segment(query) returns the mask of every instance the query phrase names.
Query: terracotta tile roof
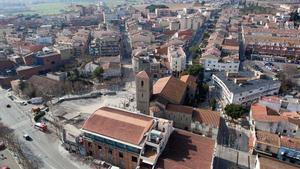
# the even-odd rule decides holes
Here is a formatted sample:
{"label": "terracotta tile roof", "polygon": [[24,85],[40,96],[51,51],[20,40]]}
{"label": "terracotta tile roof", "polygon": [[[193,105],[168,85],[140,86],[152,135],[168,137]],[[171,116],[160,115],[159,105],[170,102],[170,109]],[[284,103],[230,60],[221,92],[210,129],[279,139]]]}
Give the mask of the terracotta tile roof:
{"label": "terracotta tile roof", "polygon": [[140,71],[136,76],[136,77],[148,79],[149,77],[148,73],[145,71]]}
{"label": "terracotta tile roof", "polygon": [[170,104],[168,104],[166,110],[172,112],[178,112],[187,114],[192,115],[193,113],[193,107],[180,105]]}
{"label": "terracotta tile roof", "polygon": [[265,106],[257,104],[252,104],[254,105],[251,105],[252,116],[255,121],[272,122],[276,122],[284,120],[284,118],[278,114],[276,115],[269,115],[272,114],[270,109],[268,110],[269,109]]}
{"label": "terracotta tile roof", "polygon": [[193,120],[200,121],[198,122],[202,123],[212,126],[216,128],[219,128],[220,120],[220,113],[215,111],[213,111],[206,109],[195,109],[193,117],[195,119]]}
{"label": "terracotta tile roof", "polygon": [[286,147],[292,149],[296,149],[294,150],[300,151],[300,139],[294,138],[283,136],[280,138],[281,146]]}
{"label": "terracotta tile roof", "polygon": [[228,46],[239,46],[239,44],[237,39],[224,39],[223,44],[223,45]]}
{"label": "terracotta tile roof", "polygon": [[280,139],[278,135],[268,132],[262,131],[257,131],[256,134],[256,140],[257,138],[256,142],[259,143],[268,145],[278,147],[279,149],[280,145]]}
{"label": "terracotta tile roof", "polygon": [[196,82],[196,78],[194,76],[190,75],[184,75],[180,77],[180,80],[186,83],[189,82]]}
{"label": "terracotta tile roof", "polygon": [[146,132],[150,129],[153,124],[153,119],[149,117],[120,110],[118,109],[106,107],[102,107],[93,113],[85,122],[82,128],[84,130],[105,136],[122,141],[136,145],[139,145],[143,139]]}
{"label": "terracotta tile roof", "polygon": [[153,88],[153,94],[155,95],[159,95],[163,97],[169,101],[170,102],[176,104],[180,104],[181,102],[184,98],[186,92],[187,86],[187,84],[174,77],[170,76],[171,77],[167,77],[159,79],[154,85]]}
{"label": "terracotta tile roof", "polygon": [[277,122],[284,121],[292,123],[296,125],[300,126],[300,120],[299,116],[300,116],[297,112],[285,112],[280,114],[276,111],[263,105],[257,104],[253,104],[252,106],[251,104],[252,117],[255,121],[268,122]]}
{"label": "terracotta tile roof", "polygon": [[260,169],[299,169],[299,167],[294,166],[290,164],[286,163],[282,161],[277,160],[273,158],[267,157],[259,157],[260,165]]}
{"label": "terracotta tile roof", "polygon": [[215,141],[209,138],[198,135],[185,131],[176,129],[171,136],[167,145],[167,146],[162,155],[159,159],[155,168],[160,169],[210,169],[212,165],[213,161],[213,157],[215,144]]}
{"label": "terracotta tile roof", "polygon": [[183,75],[185,76],[181,76],[180,80],[186,83],[187,85],[188,83],[188,86],[194,89],[198,88],[197,87],[197,81],[196,77],[195,77],[191,75]]}

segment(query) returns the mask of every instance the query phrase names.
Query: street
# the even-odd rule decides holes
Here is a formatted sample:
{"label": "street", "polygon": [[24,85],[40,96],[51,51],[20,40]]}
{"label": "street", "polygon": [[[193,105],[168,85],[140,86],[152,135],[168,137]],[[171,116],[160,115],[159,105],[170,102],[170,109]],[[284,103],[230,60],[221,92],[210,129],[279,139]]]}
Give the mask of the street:
{"label": "street", "polygon": [[[7,96],[7,91],[0,89],[0,117],[2,122],[7,126],[14,130],[16,136],[24,145],[25,152],[27,157],[38,162],[38,168],[45,169],[78,169],[87,168],[81,164],[77,164],[73,161],[67,157],[66,153],[63,148],[60,147],[60,142],[54,133],[44,133],[38,130],[33,127],[33,123],[29,116],[25,114],[30,110],[31,105],[23,106],[11,100]],[[26,141],[23,137],[24,134],[29,134],[33,141]],[[11,105],[11,109],[6,107],[7,103]],[[65,155],[61,154],[64,153]]]}

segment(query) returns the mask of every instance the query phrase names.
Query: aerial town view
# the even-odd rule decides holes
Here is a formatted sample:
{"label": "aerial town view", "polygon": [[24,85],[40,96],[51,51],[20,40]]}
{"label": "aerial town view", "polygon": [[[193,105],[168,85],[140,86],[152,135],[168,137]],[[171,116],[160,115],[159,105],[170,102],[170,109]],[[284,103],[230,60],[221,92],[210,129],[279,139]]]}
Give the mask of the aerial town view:
{"label": "aerial town view", "polygon": [[300,169],[300,0],[0,0],[0,169]]}

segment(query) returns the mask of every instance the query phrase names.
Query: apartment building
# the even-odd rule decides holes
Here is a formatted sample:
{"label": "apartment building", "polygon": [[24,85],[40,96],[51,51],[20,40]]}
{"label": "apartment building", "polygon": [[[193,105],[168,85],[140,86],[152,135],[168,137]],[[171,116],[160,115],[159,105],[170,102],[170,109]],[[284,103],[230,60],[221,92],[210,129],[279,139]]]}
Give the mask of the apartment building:
{"label": "apartment building", "polygon": [[94,112],[86,121],[81,129],[83,133],[83,143],[87,156],[91,156],[95,159],[103,160],[115,166],[126,169],[133,169],[146,167],[154,169],[159,157],[163,151],[173,130],[173,125],[171,121],[151,117],[114,108],[102,107]]}
{"label": "apartment building", "polygon": [[296,137],[300,138],[300,132],[299,128],[300,120],[300,115],[298,112],[294,111],[288,111],[284,109],[278,110],[274,110],[272,106],[267,106],[263,104],[265,103],[260,102],[255,104],[251,105],[250,114],[250,123],[254,129],[269,132],[274,134],[278,133],[281,135],[292,137]]}
{"label": "apartment building", "polygon": [[136,47],[140,45],[138,44],[149,45],[155,41],[155,37],[151,31],[145,30],[138,30],[134,31],[130,31],[129,34],[129,40],[130,44],[133,49],[138,48]]}
{"label": "apartment building", "polygon": [[232,73],[236,73],[239,71],[239,67],[240,63],[238,56],[230,56],[222,58],[221,57],[211,56],[204,56],[200,59],[200,63],[205,67],[203,68],[207,71],[223,71]]}
{"label": "apartment building", "polygon": [[256,136],[255,141],[255,151],[259,153],[260,154],[266,155],[272,157],[274,157],[283,162],[283,160],[286,164],[290,164],[296,166],[300,164],[300,139],[298,138],[293,138],[282,136],[275,134],[263,131],[256,131],[255,136]]}
{"label": "apartment building", "polygon": [[238,104],[243,104],[248,105],[258,100],[262,96],[278,94],[281,84],[279,81],[270,79],[267,78],[263,75],[256,76],[253,72],[247,71],[242,71],[238,73],[234,73],[218,72],[212,75],[212,79],[217,93],[219,98],[223,100],[224,105],[233,103]]}
{"label": "apartment building", "polygon": [[157,77],[161,77],[164,73],[162,69],[161,68],[161,64],[160,59],[156,54],[155,56],[154,52],[148,49],[140,49],[140,48],[132,51],[132,63],[134,72],[137,73],[144,70],[145,71],[150,73],[152,77],[157,78]]}
{"label": "apartment building", "polygon": [[182,47],[178,46],[171,46],[169,47],[168,48],[168,55],[167,53],[168,60],[170,64],[170,70],[174,72],[180,72],[186,69],[186,55]]}
{"label": "apartment building", "polygon": [[284,60],[284,58],[294,58],[299,60],[300,54],[300,42],[299,40],[300,30],[292,29],[272,29],[254,28],[242,27],[243,48],[244,52],[249,58],[254,59],[260,60],[273,61]]}
{"label": "apartment building", "polygon": [[93,39],[89,47],[89,54],[93,56],[116,56],[120,55],[120,49],[121,37],[119,33],[120,32],[110,31],[96,31],[94,32],[93,33]]}
{"label": "apartment building", "polygon": [[199,14],[195,14],[191,15],[178,15],[179,20],[180,24],[180,29],[183,30],[190,29],[197,30],[201,27],[205,20],[205,17]]}

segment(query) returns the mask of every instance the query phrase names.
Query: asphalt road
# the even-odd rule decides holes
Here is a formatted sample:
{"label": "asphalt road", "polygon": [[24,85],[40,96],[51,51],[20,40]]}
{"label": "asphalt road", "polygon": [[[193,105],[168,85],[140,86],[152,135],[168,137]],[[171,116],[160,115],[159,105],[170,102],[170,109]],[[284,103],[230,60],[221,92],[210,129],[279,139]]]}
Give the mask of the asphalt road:
{"label": "asphalt road", "polygon": [[[6,125],[14,130],[16,136],[21,140],[25,147],[27,156],[32,159],[38,160],[39,166],[38,168],[45,169],[78,169],[83,167],[78,165],[60,152],[64,151],[61,150],[60,143],[54,133],[47,134],[37,130],[33,127],[33,123],[30,119],[28,115],[25,114],[30,110],[30,106],[22,106],[18,103],[11,100],[7,97],[7,91],[0,89],[0,117],[2,122]],[[25,133],[30,135],[33,140],[31,141],[26,141],[22,138]],[[7,103],[11,105],[11,109],[6,107]]]}

